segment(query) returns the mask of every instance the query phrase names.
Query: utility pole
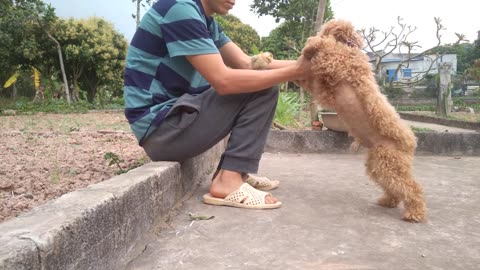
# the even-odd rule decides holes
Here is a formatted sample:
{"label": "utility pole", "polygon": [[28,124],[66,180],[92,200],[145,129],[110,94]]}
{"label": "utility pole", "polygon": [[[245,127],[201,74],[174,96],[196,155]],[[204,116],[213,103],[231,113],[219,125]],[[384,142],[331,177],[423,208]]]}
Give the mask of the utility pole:
{"label": "utility pole", "polygon": [[314,32],[315,36],[319,32],[324,20],[326,5],[326,1],[328,0],[319,0],[319,3],[317,11],[316,19],[315,23]]}

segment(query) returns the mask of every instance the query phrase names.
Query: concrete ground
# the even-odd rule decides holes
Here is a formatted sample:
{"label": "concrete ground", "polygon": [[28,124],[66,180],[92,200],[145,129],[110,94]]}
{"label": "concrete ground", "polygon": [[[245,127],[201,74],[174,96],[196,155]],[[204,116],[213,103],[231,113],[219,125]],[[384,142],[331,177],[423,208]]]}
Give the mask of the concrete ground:
{"label": "concrete ground", "polygon": [[[400,220],[402,208],[388,209],[377,206],[375,202],[382,192],[364,175],[363,159],[361,155],[311,154],[278,154],[266,153],[262,160],[260,174],[282,181],[281,186],[272,192],[284,203],[279,210],[250,210],[206,205],[201,202],[202,195],[208,191],[208,182],[203,183],[193,196],[184,203],[168,225],[151,234],[147,241],[136,246],[142,253],[128,265],[127,269],[301,269],[330,270],[371,269],[450,269],[480,269],[480,157],[442,157],[420,156],[415,159],[414,174],[424,186],[429,211],[428,220],[420,224],[412,224]],[[190,213],[205,215],[214,215],[215,219],[191,222],[186,214]]]}

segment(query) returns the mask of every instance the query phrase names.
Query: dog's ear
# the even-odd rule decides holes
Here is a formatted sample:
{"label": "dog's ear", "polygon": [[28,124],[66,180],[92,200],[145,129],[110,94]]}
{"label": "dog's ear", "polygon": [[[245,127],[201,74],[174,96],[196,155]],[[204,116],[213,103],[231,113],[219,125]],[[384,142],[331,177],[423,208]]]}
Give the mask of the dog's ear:
{"label": "dog's ear", "polygon": [[307,39],[307,41],[306,45],[303,49],[302,51],[302,55],[307,59],[309,60],[313,58],[316,53],[318,52],[318,48],[320,44],[321,40],[321,37],[317,36],[315,36]]}

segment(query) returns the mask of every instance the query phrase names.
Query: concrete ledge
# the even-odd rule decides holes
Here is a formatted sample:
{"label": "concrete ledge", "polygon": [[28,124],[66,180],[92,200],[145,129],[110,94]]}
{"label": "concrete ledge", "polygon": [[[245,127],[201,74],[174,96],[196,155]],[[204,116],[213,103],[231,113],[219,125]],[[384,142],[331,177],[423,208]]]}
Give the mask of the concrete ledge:
{"label": "concrete ledge", "polygon": [[476,130],[480,130],[480,123],[463,121],[448,119],[439,118],[428,116],[411,114],[409,113],[399,113],[402,119],[415,121],[422,122],[431,123],[448,126],[460,128]]}
{"label": "concrete ledge", "polygon": [[135,242],[168,212],[182,197],[215,169],[214,165],[218,160],[224,148],[223,141],[209,151],[182,164],[174,162],[153,162],[126,173],[77,191],[66,194],[34,209],[30,212],[0,224],[0,269],[65,269],[120,269],[125,266],[129,251],[133,248]]}
{"label": "concrete ledge", "polygon": [[[271,130],[267,142],[265,150],[269,152],[311,153],[348,153],[352,139],[347,136],[347,133],[331,131],[287,131]],[[448,133],[427,132],[423,133],[416,133],[418,140],[417,155],[455,155],[480,156],[480,133]]]}

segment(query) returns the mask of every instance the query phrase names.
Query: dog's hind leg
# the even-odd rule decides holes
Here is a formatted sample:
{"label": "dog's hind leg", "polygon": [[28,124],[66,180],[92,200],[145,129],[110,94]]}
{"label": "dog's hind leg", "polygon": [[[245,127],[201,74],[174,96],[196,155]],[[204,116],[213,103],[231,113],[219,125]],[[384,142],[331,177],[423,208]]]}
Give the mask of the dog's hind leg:
{"label": "dog's hind leg", "polygon": [[366,166],[368,175],[378,184],[384,189],[385,193],[378,201],[379,204],[386,207],[395,207],[403,200],[406,211],[405,211],[402,218],[408,221],[418,222],[424,219],[426,214],[426,206],[424,200],[422,187],[414,180],[411,170],[412,164],[412,156],[405,152],[397,149],[393,146],[387,145],[377,144],[369,150]]}

